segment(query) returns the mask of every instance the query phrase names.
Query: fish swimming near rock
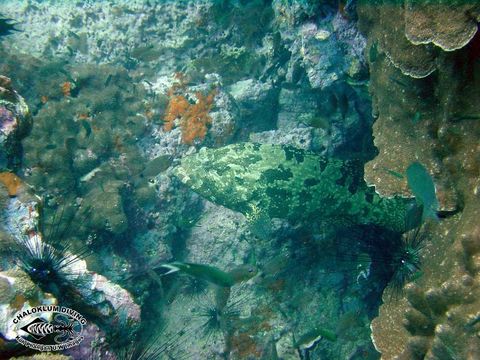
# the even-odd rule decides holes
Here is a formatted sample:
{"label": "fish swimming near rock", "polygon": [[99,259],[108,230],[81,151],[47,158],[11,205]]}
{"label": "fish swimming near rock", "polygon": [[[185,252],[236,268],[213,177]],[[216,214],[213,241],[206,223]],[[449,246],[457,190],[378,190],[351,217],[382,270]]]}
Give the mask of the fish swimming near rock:
{"label": "fish swimming near rock", "polygon": [[205,280],[218,286],[228,288],[240,282],[247,280],[252,277],[257,273],[256,266],[247,264],[235,267],[232,271],[226,272],[213,266],[202,264],[188,263],[176,261],[171,263],[163,264],[160,266],[169,270],[169,271],[162,275],[167,275],[179,271],[199,279]]}
{"label": "fish swimming near rock", "polygon": [[438,220],[437,212],[439,208],[439,203],[436,195],[435,186],[432,178],[425,167],[418,162],[414,162],[407,168],[406,172],[408,184],[417,201],[423,208],[422,219],[430,218],[436,220]]}
{"label": "fish swimming near rock", "polygon": [[230,145],[215,149],[202,148],[195,154],[184,157],[173,173],[186,185],[210,201],[242,213],[248,217],[253,213],[264,213],[270,218],[280,218],[287,219],[293,223],[319,220],[326,221],[345,220],[352,224],[373,224],[400,232],[405,231],[405,216],[407,209],[416,203],[412,200],[401,197],[383,198],[363,181],[363,167],[360,163],[321,156],[315,153],[288,146],[248,143]]}

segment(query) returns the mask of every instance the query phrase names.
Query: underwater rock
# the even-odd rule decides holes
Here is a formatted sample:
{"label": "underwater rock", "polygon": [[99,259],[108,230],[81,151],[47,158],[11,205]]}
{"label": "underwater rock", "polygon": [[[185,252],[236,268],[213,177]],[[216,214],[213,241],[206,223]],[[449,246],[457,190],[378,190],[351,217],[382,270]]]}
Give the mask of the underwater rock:
{"label": "underwater rock", "polygon": [[0,166],[5,167],[13,167],[17,166],[18,158],[18,151],[21,139],[28,133],[32,123],[32,119],[27,105],[25,101],[13,88],[10,79],[4,76],[0,75]]}
{"label": "underwater rock", "polygon": [[[194,24],[212,5],[196,1],[196,8],[191,4],[180,2],[163,3],[152,6],[148,3],[124,1],[112,3],[53,3],[55,2],[33,1],[6,1],[1,11],[21,23],[29,24],[24,32],[16,33],[8,43],[9,47],[23,53],[29,53],[39,58],[46,55],[69,57],[80,62],[102,63],[120,61],[127,63],[128,58],[140,61],[154,61],[158,59],[158,53],[163,49],[183,48],[192,38],[190,31],[195,28]],[[30,39],[31,35],[37,39],[33,44]],[[88,27],[88,32],[82,32],[83,27]],[[154,50],[151,43],[159,45]],[[150,43],[145,44],[145,35]],[[182,21],[177,17],[182,13]],[[141,34],[145,34],[143,40]]]}
{"label": "underwater rock", "polygon": [[238,130],[240,139],[246,139],[249,133],[270,129],[274,126],[276,112],[273,110],[277,104],[278,90],[269,82],[263,82],[253,79],[248,79],[239,81],[227,87],[227,91],[234,99],[239,111],[239,118],[238,123],[242,125]]}
{"label": "underwater rock", "polygon": [[67,355],[63,355],[56,353],[51,353],[47,352],[47,353],[36,354],[29,356],[22,356],[13,358],[13,359],[20,360],[69,360],[73,359],[71,357]]}
{"label": "underwater rock", "polygon": [[[339,82],[321,91],[308,89],[303,87],[295,88],[282,88],[279,94],[277,124],[278,131],[286,136],[278,135],[288,139],[288,132],[295,134],[306,132],[306,128],[311,130],[311,140],[307,148],[321,154],[348,157],[351,152],[363,152],[368,159],[368,149],[363,145],[370,141],[367,129],[372,121],[369,107],[364,108],[358,104],[364,104],[363,99],[366,95],[366,91],[362,89],[356,90],[347,83]],[[307,144],[299,144],[299,148],[306,148]],[[296,146],[295,142],[288,145]],[[253,133],[253,137],[258,136]]]}
{"label": "underwater rock", "polygon": [[272,5],[275,15],[274,21],[278,28],[284,44],[290,55],[287,65],[286,82],[294,84],[299,84],[306,80],[312,89],[324,89],[348,75],[355,77],[365,68],[365,62],[363,58],[363,50],[365,43],[363,37],[356,28],[354,23],[340,18],[336,8],[329,3],[274,1]]}
{"label": "underwater rock", "polygon": [[187,256],[185,262],[208,264],[227,270],[231,270],[235,265],[241,265],[252,249],[248,242],[247,232],[249,228],[245,217],[229,209],[207,202],[200,218],[195,224],[186,240],[186,244]]}
{"label": "underwater rock", "polygon": [[119,181],[111,180],[103,184],[101,188],[94,188],[84,197],[84,206],[91,209],[91,214],[89,220],[95,229],[103,229],[118,235],[124,232],[128,226],[128,220],[123,209],[123,204],[121,194],[121,188],[125,185]]}
{"label": "underwater rock", "polygon": [[239,112],[237,107],[231,97],[224,91],[221,88],[217,93],[214,100],[215,102],[215,108],[211,111],[210,116],[212,120],[211,126],[208,132],[207,143],[211,143],[215,146],[222,146],[231,142],[239,129]]}
{"label": "underwater rock", "polygon": [[174,169],[174,174],[186,185],[211,201],[247,215],[257,213],[264,214],[270,218],[285,218],[292,222],[325,221],[329,219],[346,220],[358,224],[375,224],[399,231],[404,231],[404,216],[409,200],[402,198],[380,198],[372,189],[365,186],[361,173],[354,163],[324,157],[292,147],[246,143],[240,143],[217,149],[209,149],[203,148],[195,154],[183,158],[180,165]]}
{"label": "underwater rock", "polygon": [[[310,150],[315,150],[313,142],[313,129],[309,127],[302,128],[296,128],[289,130],[285,130],[281,129],[262,132],[252,133],[249,138],[250,141],[254,143],[280,145],[289,145],[299,149]],[[324,135],[322,147],[328,149],[329,139]]]}
{"label": "underwater rock", "polygon": [[130,293],[116,284],[108,280],[108,279],[101,275],[93,273],[91,283],[91,292],[98,292],[103,295],[105,300],[111,305],[119,317],[123,316],[131,322],[131,327],[135,323],[139,323],[141,311],[140,307],[134,301]]}
{"label": "underwater rock", "polygon": [[278,106],[279,108],[277,122],[277,127],[280,129],[290,130],[298,126],[302,119],[309,116],[316,116],[318,109],[318,101],[317,94],[311,90],[302,88],[293,89],[281,88],[279,95]]}
{"label": "underwater rock", "polygon": [[[217,74],[208,74],[201,85],[189,86],[187,76],[182,73],[176,73],[169,80],[170,86],[166,89],[155,85],[155,90],[159,92],[159,96],[165,96],[168,102],[162,118],[164,132],[167,134],[180,128],[181,138],[176,141],[189,146],[203,143],[213,146],[220,146],[229,142],[233,137],[238,129],[238,110],[232,98],[223,89],[221,85],[221,77]],[[160,133],[160,136],[167,136]]]}
{"label": "underwater rock", "polygon": [[[64,71],[76,85],[70,96],[61,95],[58,83],[52,91],[58,92],[58,97],[50,96],[48,101],[40,107],[35,117],[35,122],[30,135],[23,140],[24,152],[25,179],[35,190],[41,196],[47,195],[52,197],[52,203],[63,204],[71,204],[78,198],[88,197],[92,193],[97,195],[102,187],[107,195],[100,195],[104,199],[119,202],[124,201],[124,194],[112,189],[109,180],[118,181],[130,184],[134,193],[144,186],[144,182],[136,181],[143,168],[144,159],[137,145],[139,139],[153,121],[147,117],[148,111],[154,100],[144,101],[145,92],[143,87],[136,83],[123,68],[107,65],[76,65]],[[115,210],[103,208],[108,214],[95,214],[100,218],[86,219],[84,227],[97,230],[105,229],[105,221],[99,217],[108,217],[117,234],[122,232],[123,220],[115,216],[120,214],[121,207],[116,207]],[[66,81],[65,75],[62,71],[63,79],[55,77],[51,79],[43,66],[37,81],[47,80]],[[141,203],[148,205],[143,197]],[[116,191],[120,199],[113,196]]]}
{"label": "underwater rock", "polygon": [[[40,215],[38,209],[39,200],[25,191],[18,196],[10,199],[8,204],[2,215],[2,225],[13,238],[12,252],[13,262],[23,270],[14,267],[10,270],[20,274],[14,276],[25,280],[19,281],[11,280],[9,273],[5,273],[7,279],[15,291],[20,293],[22,302],[19,306],[30,301],[37,303],[47,299],[47,303],[58,302],[65,307],[70,305],[85,316],[91,321],[98,321],[100,326],[107,324],[113,324],[119,316],[125,316],[132,321],[132,326],[140,321],[140,309],[128,292],[104,277],[88,270],[86,261],[72,253],[70,245],[58,244],[58,249],[47,243],[43,237],[50,237],[52,233],[43,234],[39,232]],[[38,272],[37,267],[48,269],[47,275],[51,277],[44,279]]]}
{"label": "underwater rock", "polygon": [[172,260],[172,254],[170,245],[163,240],[169,237],[164,234],[158,230],[151,230],[139,235],[135,237],[132,241],[133,247],[141,254],[145,256],[150,261],[156,263],[165,263]]}

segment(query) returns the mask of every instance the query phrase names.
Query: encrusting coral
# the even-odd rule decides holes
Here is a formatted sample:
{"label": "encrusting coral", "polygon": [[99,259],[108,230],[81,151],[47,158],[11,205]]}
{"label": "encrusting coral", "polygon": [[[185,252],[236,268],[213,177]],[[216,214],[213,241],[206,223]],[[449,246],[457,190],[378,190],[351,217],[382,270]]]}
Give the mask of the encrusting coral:
{"label": "encrusting coral", "polygon": [[380,1],[360,1],[358,8],[360,20],[360,26],[365,33],[369,34],[369,45],[378,47],[396,67],[400,69],[403,74],[416,78],[424,78],[436,70],[439,63],[436,59],[445,57],[444,51],[453,51],[461,48],[468,44],[477,32],[477,23],[480,19],[480,5],[474,2],[456,1],[446,1],[436,2],[408,0],[397,2],[378,0]]}
{"label": "encrusting coral", "polygon": [[[480,357],[480,339],[478,335],[480,323],[480,274],[479,255],[480,251],[479,204],[480,185],[478,177],[480,168],[478,140],[480,136],[480,106],[477,100],[480,95],[480,65],[471,60],[478,57],[479,35],[475,36],[465,19],[472,22],[475,16],[466,17],[465,6],[470,6],[472,15],[479,7],[472,2],[450,3],[447,14],[440,14],[446,5],[409,2],[405,9],[390,2],[379,2],[376,7],[363,1],[359,6],[360,22],[368,37],[371,78],[370,89],[373,99],[374,113],[377,117],[373,129],[374,141],[379,151],[378,156],[365,165],[365,180],[384,196],[411,195],[407,182],[406,170],[414,161],[423,164],[434,180],[441,218],[429,224],[424,248],[420,254],[422,275],[404,287],[403,296],[398,299],[385,296],[377,318],[372,321],[372,338],[383,359],[475,359]],[[400,43],[390,33],[390,29],[397,29],[397,35],[411,50],[398,48]],[[418,63],[412,67],[418,51],[431,57],[417,57]],[[377,31],[388,23],[385,37]],[[413,45],[414,41],[421,43],[432,42],[436,45]],[[465,29],[461,31],[450,31],[456,20],[455,29]],[[438,21],[445,16],[450,18],[445,21]],[[385,17],[386,12],[396,16]],[[395,51],[406,58],[397,57]],[[426,10],[430,14],[425,21]],[[413,33],[418,35],[414,40]]]}
{"label": "encrusting coral", "polygon": [[208,127],[212,124],[212,119],[209,114],[214,104],[214,99],[217,92],[214,88],[207,95],[203,95],[200,91],[195,93],[196,102],[191,104],[184,95],[175,94],[176,91],[184,89],[183,81],[183,77],[176,76],[180,80],[180,84],[176,84],[169,90],[168,95],[170,99],[164,115],[164,131],[170,131],[174,128],[176,119],[178,120],[182,135],[182,142],[191,146],[196,140],[203,141],[207,133]]}
{"label": "encrusting coral", "polygon": [[405,0],[405,34],[409,41],[415,45],[432,43],[446,51],[453,51],[461,48],[470,42],[475,35],[478,27],[477,22],[480,21],[480,5],[472,1],[455,0],[430,2],[426,1]]}

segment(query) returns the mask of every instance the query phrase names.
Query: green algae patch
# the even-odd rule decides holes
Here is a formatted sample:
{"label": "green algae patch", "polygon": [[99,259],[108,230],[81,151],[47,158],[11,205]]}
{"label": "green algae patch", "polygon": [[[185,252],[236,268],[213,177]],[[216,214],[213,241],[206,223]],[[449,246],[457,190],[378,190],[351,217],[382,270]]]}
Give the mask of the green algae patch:
{"label": "green algae patch", "polygon": [[314,219],[325,221],[343,221],[359,224],[374,224],[398,231],[404,231],[404,215],[410,200],[400,197],[382,198],[364,183],[361,166],[354,161],[345,161],[333,158],[327,158],[314,153],[287,146],[265,145],[250,143],[240,143],[217,149],[202,148],[198,153],[183,158],[180,165],[174,169],[174,174],[185,184],[204,197],[213,202],[242,213],[248,217],[260,212],[271,218],[284,218],[294,223]]}

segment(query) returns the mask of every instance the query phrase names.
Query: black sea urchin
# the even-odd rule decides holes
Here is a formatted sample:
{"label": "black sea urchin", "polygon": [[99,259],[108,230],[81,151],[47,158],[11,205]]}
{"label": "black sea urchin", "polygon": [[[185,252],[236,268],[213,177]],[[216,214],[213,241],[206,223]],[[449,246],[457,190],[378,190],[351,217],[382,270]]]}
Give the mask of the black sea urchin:
{"label": "black sea urchin", "polygon": [[412,280],[420,274],[421,266],[421,252],[425,245],[426,236],[421,226],[411,230],[410,230],[402,235],[398,247],[394,251],[390,265],[392,270],[392,274],[389,286],[393,296],[398,295],[402,290],[405,284]]}
{"label": "black sea urchin", "polygon": [[89,252],[87,245],[83,246],[73,254],[71,243],[67,242],[66,233],[71,230],[71,226],[74,216],[66,218],[63,207],[59,212],[55,213],[52,223],[48,228],[40,221],[40,226],[29,234],[23,234],[21,230],[16,231],[19,235],[16,240],[16,245],[13,250],[13,256],[19,266],[29,275],[32,280],[42,291],[50,293],[60,300],[72,301],[69,298],[76,287],[80,286],[79,274],[74,265],[84,258]]}

